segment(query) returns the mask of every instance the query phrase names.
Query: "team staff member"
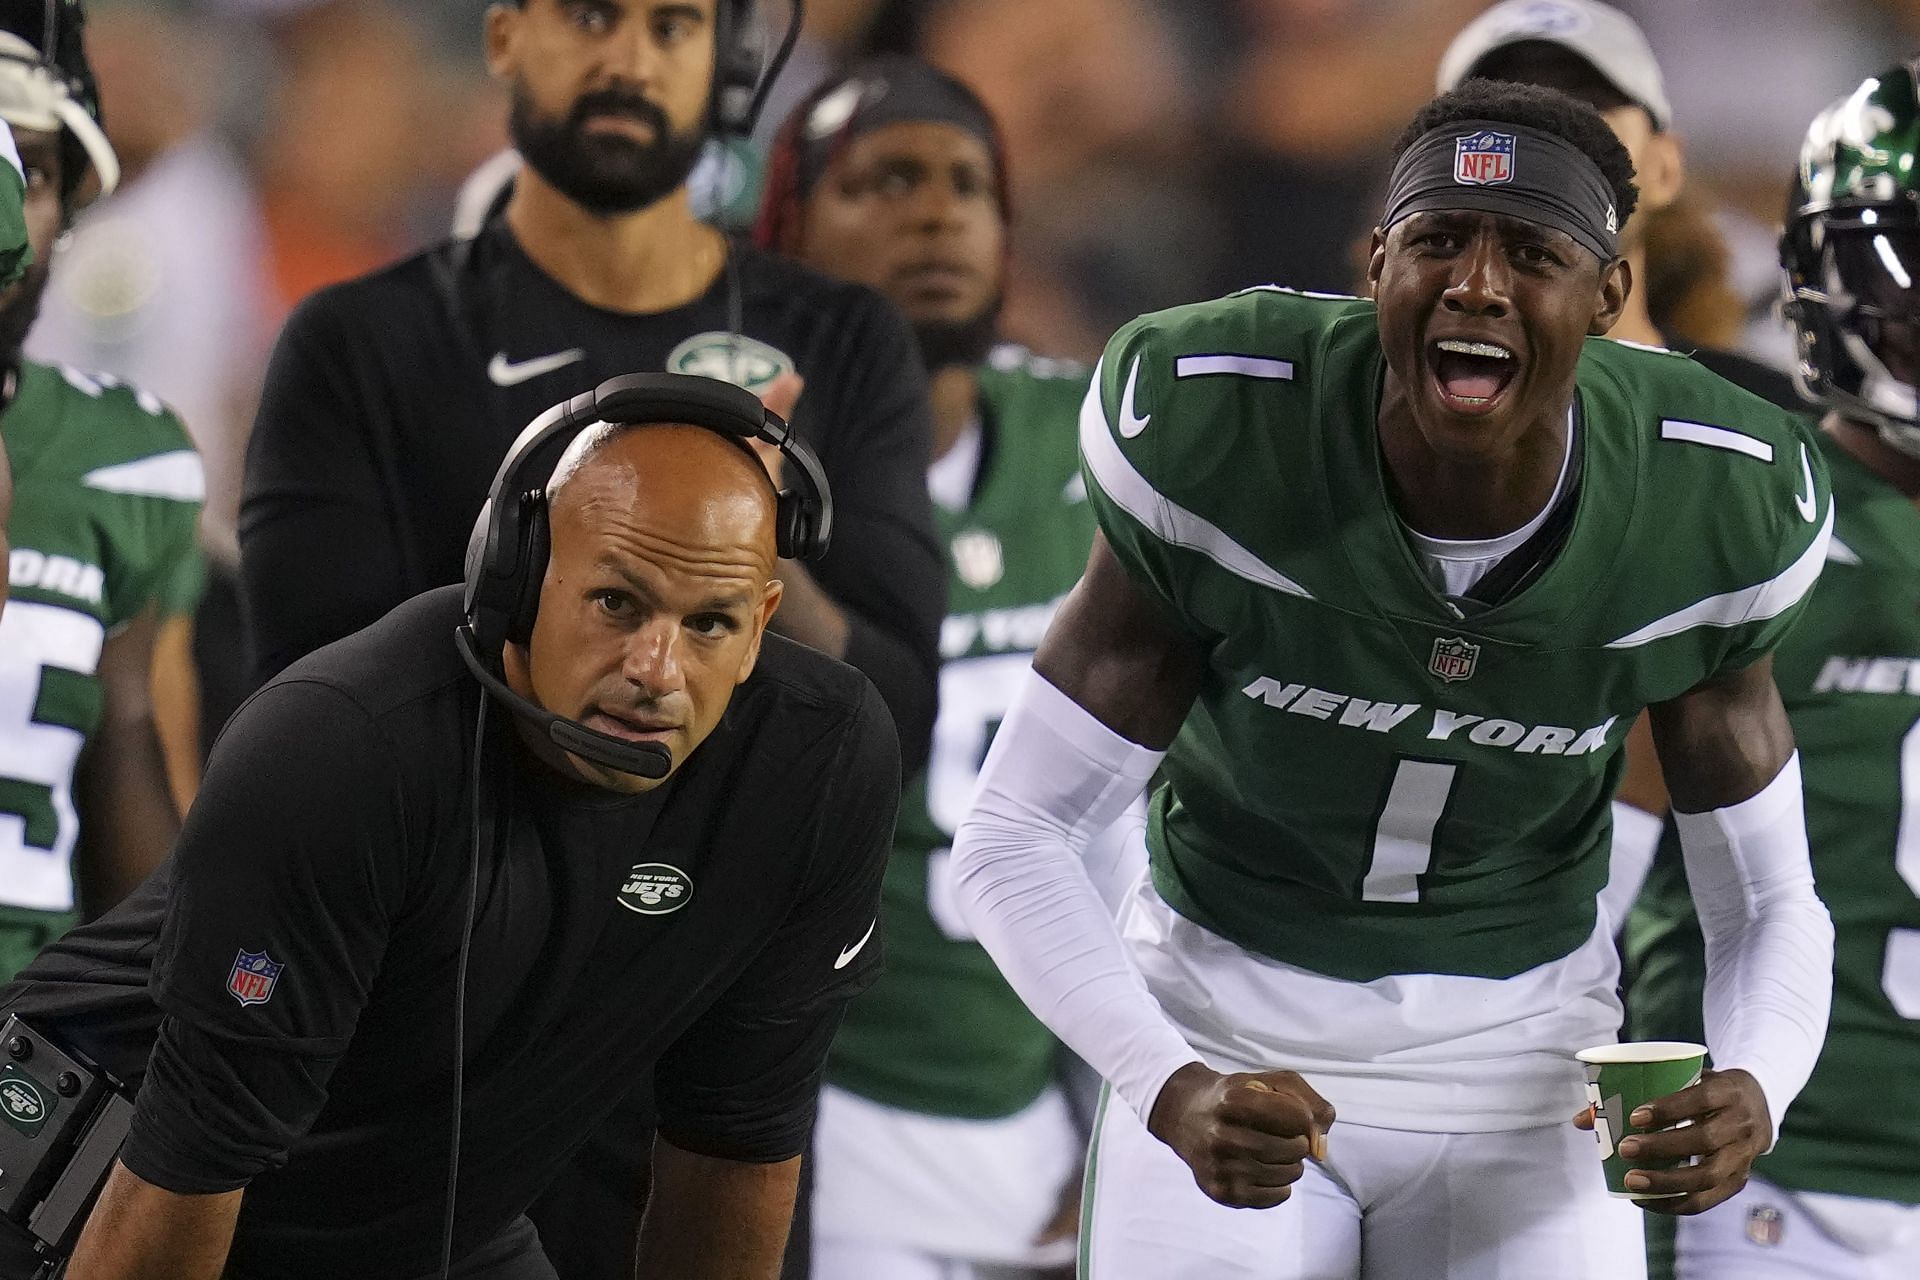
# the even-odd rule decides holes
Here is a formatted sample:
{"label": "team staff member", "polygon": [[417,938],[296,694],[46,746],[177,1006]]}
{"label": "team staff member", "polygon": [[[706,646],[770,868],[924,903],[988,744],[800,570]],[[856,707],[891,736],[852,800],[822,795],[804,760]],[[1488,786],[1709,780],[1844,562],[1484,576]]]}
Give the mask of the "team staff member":
{"label": "team staff member", "polygon": [[[872,979],[878,960],[872,932],[899,784],[895,734],[871,684],[847,666],[763,632],[777,605],[773,488],[753,455],[710,429],[669,424],[585,431],[559,461],[551,487],[551,547],[529,633],[499,652],[507,682],[519,696],[613,736],[666,748],[672,772],[658,784],[558,750],[531,718],[494,716],[480,759],[472,742],[483,695],[452,640],[464,613],[458,586],[426,592],[366,630],[303,661],[255,695],[226,727],[171,862],[120,908],[48,949],[0,1002],[141,1085],[133,1131],[76,1251],[72,1280],[423,1276],[438,1265],[445,1202],[456,976],[473,882],[480,886],[465,993],[463,1123],[453,1249],[456,1276],[519,1280],[554,1276],[522,1211],[639,1076],[655,1076],[661,1115],[652,1206],[641,1239],[645,1275],[736,1280],[777,1274],[820,1065],[845,1000]],[[489,804],[477,844],[472,806],[477,771]]]}
{"label": "team staff member", "polygon": [[[14,468],[14,506],[8,525],[12,606],[0,621],[0,981],[85,914],[98,915],[134,889],[165,856],[181,821],[168,785],[152,695],[157,635],[192,611],[202,579],[196,525],[204,490],[202,467],[179,420],[152,396],[105,378],[25,360],[20,351],[37,316],[59,234],[68,221],[114,181],[118,164],[103,132],[77,4],[0,0],[0,120],[10,127],[28,178],[24,207],[34,259],[22,278],[0,292],[0,431]],[[186,666],[183,653],[158,664],[171,674]]]}
{"label": "team staff member", "polygon": [[[289,319],[270,364],[250,448],[241,527],[243,594],[263,678],[310,650],[369,623],[412,594],[458,579],[467,526],[512,435],[546,405],[617,374],[648,368],[733,376],[787,409],[798,377],[805,385],[790,419],[823,460],[840,506],[840,537],[817,570],[783,564],[786,599],[774,628],[867,673],[893,713],[909,769],[924,762],[934,711],[942,575],[924,485],[929,433],[923,376],[907,329],[881,298],[729,240],[692,216],[685,179],[738,83],[745,0],[527,0],[524,0],[493,5],[484,25],[489,68],[513,93],[509,132],[526,161],[503,208],[471,241],[451,241],[375,274],[313,296]],[[740,340],[730,311],[737,281]]]}
{"label": "team staff member", "polygon": [[[1837,926],[1832,1024],[1812,1077],[1783,1120],[1779,1144],[1757,1161],[1753,1180],[1727,1204],[1679,1223],[1672,1273],[1690,1280],[1888,1280],[1920,1274],[1920,833],[1913,828],[1920,713],[1920,620],[1912,604],[1920,595],[1920,328],[1920,222],[1913,203],[1920,194],[1920,84],[1911,62],[1886,69],[1812,122],[1801,153],[1781,244],[1806,388],[1828,410],[1820,426],[1839,511],[1828,565],[1800,622],[1776,657],[1777,680],[1805,760],[1807,817],[1816,885]],[[1627,927],[1629,1012],[1636,1037],[1699,1038],[1699,991],[1707,960],[1671,821]],[[1652,1252],[1655,1274],[1668,1275],[1665,1248]]]}
{"label": "team staff member", "polygon": [[[1573,1052],[1617,1032],[1616,951],[1595,903],[1608,871],[1608,809],[1626,726],[1650,703],[1696,887],[1727,961],[1705,991],[1716,1071],[1652,1105],[1655,1133],[1632,1141],[1641,1167],[1626,1176],[1654,1211],[1696,1213],[1732,1195],[1810,1071],[1826,1026],[1833,929],[1812,888],[1793,742],[1766,661],[1823,564],[1833,507],[1806,424],[1674,355],[1603,341],[1632,285],[1616,236],[1635,199],[1627,154],[1596,113],[1550,89],[1472,81],[1424,107],[1402,135],[1370,262],[1371,302],[1258,289],[1141,318],[1111,342],[1082,415],[1081,453],[1101,536],[991,748],[952,855],[961,910],[1027,1003],[1112,1084],[1090,1155],[1082,1273],[1101,1280],[1634,1276],[1643,1265],[1636,1207],[1605,1195],[1590,1137],[1572,1126],[1585,1083]],[[1150,875],[1127,906],[1125,941],[1073,855],[1151,776]]]}
{"label": "team staff member", "polygon": [[1063,1053],[1053,1035],[1031,1015],[954,912],[948,846],[992,729],[1007,710],[1042,631],[1083,567],[1094,529],[1076,454],[1078,408],[1089,378],[1085,367],[992,344],[1005,281],[1009,222],[1003,151],[993,122],[970,89],[926,64],[905,57],[872,59],[827,82],[796,109],[774,145],[759,237],[810,266],[881,289],[912,322],[931,376],[935,461],[927,479],[949,561],[940,704],[929,768],[909,786],[885,886],[889,971],[852,1009],[831,1054],[814,1148],[813,1280],[948,1280],[1071,1261],[1074,1214],[1084,1142],[1057,1079]]}

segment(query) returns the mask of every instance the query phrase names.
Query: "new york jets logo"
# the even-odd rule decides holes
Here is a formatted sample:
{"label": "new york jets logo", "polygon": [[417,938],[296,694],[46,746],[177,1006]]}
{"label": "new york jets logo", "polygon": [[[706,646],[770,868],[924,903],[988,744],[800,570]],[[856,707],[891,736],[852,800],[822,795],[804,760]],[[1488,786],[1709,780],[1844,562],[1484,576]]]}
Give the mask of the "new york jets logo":
{"label": "new york jets logo", "polygon": [[665,915],[681,909],[691,900],[693,885],[691,879],[680,869],[664,863],[635,864],[627,874],[617,895],[617,902],[628,910],[644,915]]}
{"label": "new york jets logo", "polygon": [[47,1097],[32,1079],[19,1075],[13,1075],[0,1080],[0,1116],[27,1135],[32,1136],[44,1125],[51,1110]]}
{"label": "new york jets logo", "polygon": [[705,332],[683,341],[670,352],[666,362],[667,371],[708,377],[732,383],[757,395],[783,374],[795,370],[794,362],[787,354],[770,345],[748,337],[724,332]]}

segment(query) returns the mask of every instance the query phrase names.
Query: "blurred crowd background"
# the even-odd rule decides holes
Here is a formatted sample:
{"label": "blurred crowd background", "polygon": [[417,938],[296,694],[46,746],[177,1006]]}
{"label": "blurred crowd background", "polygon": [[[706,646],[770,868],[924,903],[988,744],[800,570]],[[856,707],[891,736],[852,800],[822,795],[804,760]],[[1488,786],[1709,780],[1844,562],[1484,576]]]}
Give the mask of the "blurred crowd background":
{"label": "blurred crowd background", "polygon": [[[885,50],[918,51],[973,84],[999,116],[1009,145],[1017,244],[1004,336],[1048,353],[1091,358],[1117,326],[1137,313],[1262,282],[1349,292],[1385,176],[1386,145],[1433,90],[1435,66],[1446,43],[1488,0],[811,0],[803,39],[763,117],[765,134],[793,102],[848,55]],[[463,179],[505,145],[503,92],[486,78],[479,45],[484,0],[94,0],[88,37],[111,135],[129,175],[120,192],[87,213],[60,265],[28,354],[121,374],[175,405],[198,439],[210,473],[205,542],[216,561],[230,561],[241,461],[259,370],[288,308],[318,286],[363,272],[445,234]],[[1809,118],[1900,49],[1920,48],[1920,0],[1620,0],[1645,27],[1663,65],[1690,168],[1689,194],[1650,229],[1649,297],[1666,331],[1783,362],[1789,349],[1774,317],[1774,225],[1797,142]],[[723,214],[751,209],[758,173],[751,151],[707,166],[706,199]],[[759,20],[779,32],[787,18],[786,0],[764,0]]]}

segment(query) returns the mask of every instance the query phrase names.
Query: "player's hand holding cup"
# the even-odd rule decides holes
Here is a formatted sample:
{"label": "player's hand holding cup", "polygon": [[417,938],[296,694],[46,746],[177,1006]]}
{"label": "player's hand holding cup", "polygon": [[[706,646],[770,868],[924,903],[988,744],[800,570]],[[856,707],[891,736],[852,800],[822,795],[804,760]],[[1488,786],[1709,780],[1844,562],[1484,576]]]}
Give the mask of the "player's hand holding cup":
{"label": "player's hand holding cup", "polygon": [[1231,1207],[1264,1208],[1287,1200],[1292,1185],[1303,1175],[1305,1159],[1325,1157],[1326,1135],[1335,1118],[1334,1108],[1293,1071],[1223,1074],[1194,1062],[1176,1071],[1161,1090],[1149,1116],[1148,1131],[1172,1148],[1191,1169],[1198,1187],[1213,1200]]}
{"label": "player's hand holding cup", "polygon": [[1696,1215],[1731,1197],[1745,1185],[1754,1160],[1767,1148],[1772,1130],[1769,1108],[1757,1082],[1748,1072],[1701,1070],[1705,1046],[1674,1042],[1643,1042],[1593,1047],[1575,1056],[1588,1065],[1590,1108],[1576,1117],[1576,1124],[1597,1132],[1609,1194],[1635,1200],[1645,1210],[1672,1215]]}

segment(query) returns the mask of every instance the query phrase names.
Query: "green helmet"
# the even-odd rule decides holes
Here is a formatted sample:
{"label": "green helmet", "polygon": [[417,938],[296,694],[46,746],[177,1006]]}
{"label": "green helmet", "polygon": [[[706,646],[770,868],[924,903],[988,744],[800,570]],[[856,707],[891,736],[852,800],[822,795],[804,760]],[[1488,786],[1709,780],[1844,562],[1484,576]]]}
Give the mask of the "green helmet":
{"label": "green helmet", "polygon": [[1889,443],[1920,457],[1920,401],[1914,382],[1920,375],[1920,253],[1920,96],[1913,62],[1900,64],[1868,80],[1815,118],[1803,142],[1780,245],[1786,292],[1784,311],[1796,330],[1800,390],[1807,398],[1875,426]]}
{"label": "green helmet", "polygon": [[79,0],[0,0],[0,118],[12,127],[61,133],[65,143],[65,189],[61,192],[70,212],[115,189],[121,173],[117,157],[102,128],[99,91],[85,54],[82,33],[86,18]]}

